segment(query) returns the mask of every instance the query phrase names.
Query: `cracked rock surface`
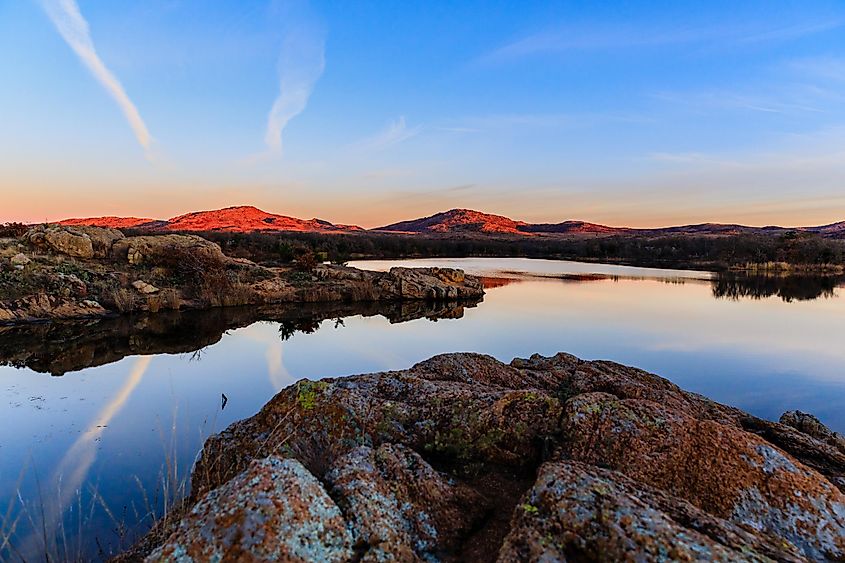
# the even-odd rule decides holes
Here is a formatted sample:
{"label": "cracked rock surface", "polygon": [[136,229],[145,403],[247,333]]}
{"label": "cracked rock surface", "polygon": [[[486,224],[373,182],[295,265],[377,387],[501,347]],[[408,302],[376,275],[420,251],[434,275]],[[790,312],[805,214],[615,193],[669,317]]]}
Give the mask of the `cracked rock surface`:
{"label": "cracked rock surface", "polygon": [[152,552],[139,548],[123,556],[123,560],[184,561],[515,561],[817,561],[845,559],[845,495],[841,489],[845,465],[827,430],[816,419],[790,425],[762,420],[681,389],[656,375],[610,362],[580,360],[568,354],[515,360],[508,365],[479,354],[450,354],[433,357],[406,370],[315,381],[304,380],[280,392],[259,413],[210,438],[195,469],[185,517]]}

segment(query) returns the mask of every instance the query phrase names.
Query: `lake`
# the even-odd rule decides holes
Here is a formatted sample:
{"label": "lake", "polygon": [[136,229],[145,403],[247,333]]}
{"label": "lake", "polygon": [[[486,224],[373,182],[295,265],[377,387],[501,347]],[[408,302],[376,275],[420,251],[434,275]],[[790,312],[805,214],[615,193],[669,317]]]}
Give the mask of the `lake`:
{"label": "lake", "polygon": [[187,476],[205,437],[257,412],[278,390],[302,378],[313,379],[404,368],[438,353],[464,351],[487,353],[501,360],[565,351],[586,359],[607,359],[653,371],[688,389],[772,420],[791,408],[812,412],[835,430],[845,431],[845,304],[842,278],[757,277],[528,259],[442,259],[354,263],[361,268],[385,269],[393,265],[458,267],[485,277],[486,295],[481,303],[325,304],[164,314],[131,319],[0,328],[0,409],[0,559],[30,558],[46,551],[62,558],[104,558],[132,542],[188,487]]}

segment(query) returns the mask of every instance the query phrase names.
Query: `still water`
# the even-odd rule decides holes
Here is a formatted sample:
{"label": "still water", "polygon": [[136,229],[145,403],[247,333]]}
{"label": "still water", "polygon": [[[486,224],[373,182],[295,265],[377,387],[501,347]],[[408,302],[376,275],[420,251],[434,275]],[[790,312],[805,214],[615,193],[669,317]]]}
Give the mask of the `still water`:
{"label": "still water", "polygon": [[380,270],[395,265],[460,267],[485,277],[487,294],[481,303],[428,305],[422,304],[312,305],[270,309],[232,309],[77,324],[58,324],[0,330],[0,560],[29,560],[46,551],[59,559],[102,559],[133,542],[186,489],[191,466],[206,436],[253,414],[280,389],[298,380],[404,368],[438,353],[464,351],[484,352],[505,361],[535,353],[550,355],[562,350],[587,359],[609,359],[659,373],[685,388],[772,420],[790,408],[813,412],[834,429],[845,432],[845,305],[841,278],[747,278],[706,273],[526,259],[445,259],[396,262],[364,262],[351,265]]}

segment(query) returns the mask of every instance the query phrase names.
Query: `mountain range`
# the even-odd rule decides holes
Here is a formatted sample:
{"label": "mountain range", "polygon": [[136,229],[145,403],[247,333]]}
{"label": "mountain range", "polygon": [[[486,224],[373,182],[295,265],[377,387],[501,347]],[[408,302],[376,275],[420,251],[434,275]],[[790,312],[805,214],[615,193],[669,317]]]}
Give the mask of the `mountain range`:
{"label": "mountain range", "polygon": [[149,219],[130,217],[105,217],[69,219],[58,222],[63,225],[84,225],[117,228],[131,228],[155,231],[207,232],[211,231],[234,232],[266,232],[273,231],[316,232],[357,231],[364,230],[358,226],[338,225],[317,218],[307,220],[269,213],[252,206],[236,206],[217,210],[203,211],[189,213],[166,220]]}
{"label": "mountain range", "polygon": [[[588,222],[569,220],[557,223],[529,223],[502,216],[465,209],[453,209],[426,217],[396,223],[369,230],[376,232],[443,235],[448,234],[477,234],[538,236],[599,234],[626,234],[652,236],[679,234],[699,235],[772,234],[794,231],[814,233],[833,238],[845,238],[845,221],[822,226],[788,228],[775,226],[753,227],[735,224],[709,223],[649,229],[607,226]],[[222,209],[189,213],[166,220],[129,217],[103,217],[67,219],[58,223],[65,225],[86,225],[117,228],[130,228],[161,232],[165,231],[202,232],[214,231],[225,232],[350,232],[366,230],[358,226],[337,224],[319,219],[302,219],[269,213],[252,206],[237,206]]]}

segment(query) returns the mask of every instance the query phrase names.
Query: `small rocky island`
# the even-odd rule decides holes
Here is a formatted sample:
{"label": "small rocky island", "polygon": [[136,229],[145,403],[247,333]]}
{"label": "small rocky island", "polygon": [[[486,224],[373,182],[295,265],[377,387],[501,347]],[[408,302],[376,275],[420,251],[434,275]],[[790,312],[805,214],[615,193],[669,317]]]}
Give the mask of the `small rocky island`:
{"label": "small rocky island", "polygon": [[303,380],[277,394],[255,417],[236,423],[208,440],[192,476],[192,493],[178,516],[161,522],[121,560],[178,561],[816,561],[845,560],[845,439],[805,413],[788,412],[775,424],[682,390],[662,377],[607,361],[584,361],[564,353],[513,360],[509,365],[478,354],[450,354],[433,357],[406,370],[315,381]]}
{"label": "small rocky island", "polygon": [[481,281],[458,270],[435,268],[393,268],[388,272],[372,272],[343,266],[318,263],[313,256],[304,257],[292,265],[281,267],[265,267],[246,259],[226,257],[218,245],[197,235],[173,234],[126,236],[119,230],[98,227],[45,225],[32,228],[15,238],[0,238],[0,324],[6,324],[60,319],[98,318],[125,313],[155,313],[166,310],[199,309],[227,306],[291,303],[391,301],[404,300],[453,301],[480,298],[484,292]]}

